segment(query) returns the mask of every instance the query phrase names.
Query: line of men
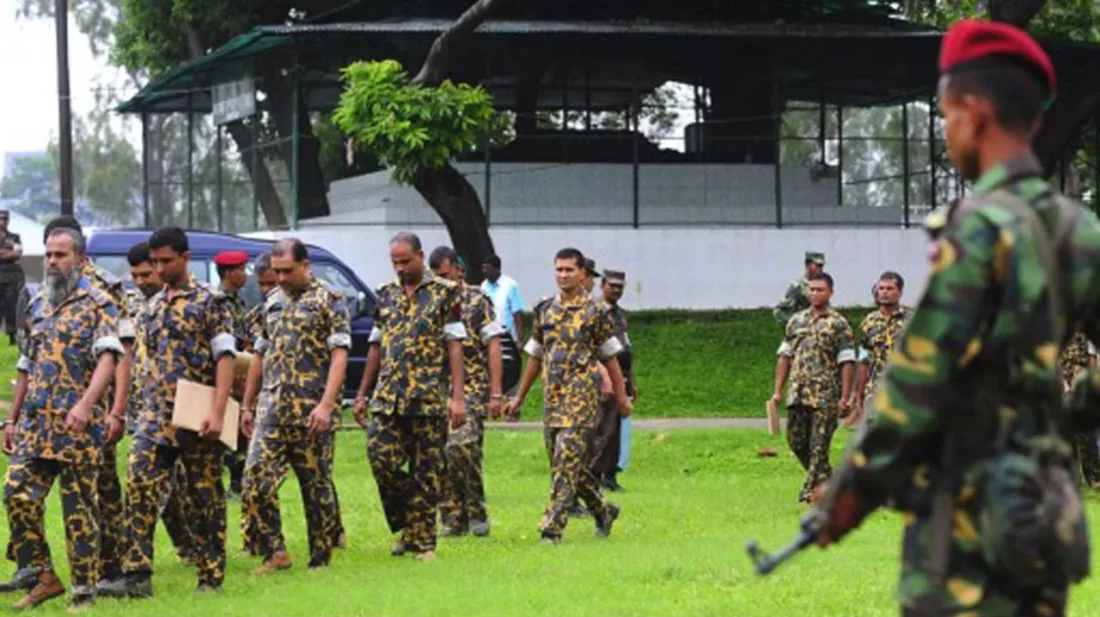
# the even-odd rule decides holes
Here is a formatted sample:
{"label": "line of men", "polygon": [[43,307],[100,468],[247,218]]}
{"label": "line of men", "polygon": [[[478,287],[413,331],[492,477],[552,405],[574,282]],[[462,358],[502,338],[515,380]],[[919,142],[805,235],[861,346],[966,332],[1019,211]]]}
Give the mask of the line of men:
{"label": "line of men", "polygon": [[[179,554],[196,566],[199,592],[219,592],[225,576],[226,513],[222,474],[226,451],[218,440],[233,382],[238,342],[254,354],[243,389],[240,423],[243,434],[251,436],[242,477],[242,529],[247,551],[264,559],[254,574],[276,572],[292,565],[282,533],[277,491],[288,467],[296,473],[303,495],[312,569],[324,567],[345,540],[332,473],[334,421],[351,343],[349,313],[340,295],[311,275],[306,247],[295,239],[280,240],[256,265],[264,303],[245,315],[234,295],[243,284],[241,255],[223,254],[216,259],[225,292],[196,281],[189,272],[187,235],[177,228],[160,229],[130,251],[131,276],[142,298],[128,294],[115,279],[89,262],[78,222],[63,216],[46,226],[46,282],[30,304],[16,395],[3,440],[11,456],[4,494],[11,534],[10,556],[20,569],[5,590],[30,589],[14,607],[30,608],[65,593],[54,570],[44,532],[44,501],[56,478],[60,483],[72,578],[71,607],[86,608],[99,595],[136,598],[153,596],[153,530],[161,515]],[[368,455],[391,529],[402,534],[392,554],[410,552],[427,561],[435,557],[437,509],[447,533],[488,534],[481,469],[484,416],[503,414],[498,327],[488,297],[462,282],[465,267],[449,247],[433,253],[434,274],[426,272],[418,238],[400,233],[389,246],[397,280],[382,286],[356,418],[368,428]],[[609,305],[592,301],[580,283],[584,257],[570,249],[557,258],[559,297],[538,303],[535,332],[526,349],[535,358],[513,407],[521,405],[541,365],[547,382],[547,445],[554,472],[553,495],[542,526],[543,540],[560,541],[568,506],[579,493],[596,517],[598,535],[607,535],[620,510],[599,496],[599,484],[583,462],[598,416],[599,365],[606,367],[621,412],[632,410],[616,357],[623,352]],[[213,402],[196,432],[172,424],[176,386],[181,378],[213,388]],[[115,469],[115,444],[127,430],[133,435],[124,492]],[[369,421],[364,413],[366,387],[376,380]]]}
{"label": "line of men", "polygon": [[[833,473],[830,462],[831,440],[840,421],[848,428],[863,432],[873,421],[875,387],[884,372],[891,352],[904,333],[913,310],[901,303],[905,281],[898,272],[885,271],[872,287],[872,296],[878,308],[864,317],[856,333],[845,318],[830,305],[834,284],[833,277],[824,272],[825,254],[811,251],[805,254],[805,274],[789,285],[783,297],[773,310],[773,315],[784,328],[783,342],[779,346],[772,402],[778,404],[787,385],[787,442],[807,474],[798,497],[801,503],[815,503],[821,488]],[[1061,351],[1057,364],[1066,391],[1075,378],[1096,362],[1096,351],[1083,333],[1077,333]],[[1078,435],[1073,442],[1083,482],[1100,491],[1100,450],[1095,435]]]}

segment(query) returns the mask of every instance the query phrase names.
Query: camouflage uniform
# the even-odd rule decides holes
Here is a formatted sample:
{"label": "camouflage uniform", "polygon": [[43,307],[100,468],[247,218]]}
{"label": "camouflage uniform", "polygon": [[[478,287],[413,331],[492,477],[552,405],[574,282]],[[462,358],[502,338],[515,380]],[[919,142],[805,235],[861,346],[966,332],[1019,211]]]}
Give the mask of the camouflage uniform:
{"label": "camouflage uniform", "polygon": [[865,316],[860,325],[861,343],[859,351],[859,361],[868,366],[868,378],[863,392],[857,393],[863,402],[863,417],[859,420],[862,426],[867,426],[873,418],[872,393],[885,368],[889,354],[901,336],[911,315],[911,308],[900,306],[892,315],[877,309]]}
{"label": "camouflage uniform", "polygon": [[[426,272],[410,300],[399,280],[384,284],[377,290],[378,302],[369,344],[380,346],[380,366],[377,384],[369,405],[371,416],[368,428],[367,445],[369,459],[391,532],[402,531],[401,543],[409,550],[420,553],[434,550],[436,545],[435,527],[441,477],[444,471],[444,452],[448,421],[448,342],[465,339],[467,335],[461,321],[462,311],[460,291],[454,283]],[[410,472],[403,471],[407,462]]]}
{"label": "camouflage uniform", "polygon": [[[1058,364],[1060,373],[1067,389],[1079,375],[1087,371],[1090,365],[1089,341],[1083,332],[1077,332],[1063,348],[1059,356]],[[1091,487],[1097,486],[1100,481],[1100,449],[1094,432],[1085,431],[1074,436],[1074,443],[1075,457],[1080,466],[1082,477],[1087,484]]]}
{"label": "camouflage uniform", "polygon": [[[240,525],[243,548],[249,555],[260,556],[257,508],[252,503],[248,477],[246,473],[242,480],[241,503],[241,521]],[[255,342],[263,336],[263,322],[266,299],[251,309],[244,318],[244,326],[249,346],[255,348]],[[266,388],[262,386],[253,422],[253,432],[261,424],[260,411],[270,409],[270,404],[263,392]],[[248,468],[248,459],[259,454],[253,454],[255,439],[250,441],[245,467]],[[268,498],[278,507],[278,490]],[[281,465],[279,471],[280,478],[285,478],[287,470],[285,465]],[[272,291],[266,298],[274,296],[276,291]],[[264,375],[265,382],[269,376]]]}
{"label": "camouflage uniform", "polygon": [[42,295],[29,307],[33,326],[18,368],[29,375],[27,396],[20,414],[14,452],[5,477],[4,498],[15,556],[20,568],[32,568],[40,572],[53,569],[44,529],[45,500],[55,480],[59,478],[63,516],[74,595],[92,594],[98,578],[99,532],[96,482],[106,436],[106,410],[102,402],[94,405],[85,431],[77,435],[64,428],[65,417],[87,389],[100,356],[104,353],[123,354],[123,348],[118,336],[118,308],[107,294],[92,286],[86,278],[81,278],[75,291],[54,308]]}
{"label": "camouflage uniform", "polygon": [[[24,283],[24,273],[17,259],[0,261],[0,314],[4,319],[6,333],[14,340],[18,327],[18,306]],[[21,245],[21,237],[17,234],[8,231],[0,235],[0,248],[11,250]]]}
{"label": "camouflage uniform", "polygon": [[[249,310],[245,301],[240,296],[238,292],[232,292],[223,288],[222,290],[231,312],[234,326],[233,333],[237,340],[238,349],[245,350],[252,344],[249,336],[247,318]],[[242,433],[238,434],[238,447],[234,450],[226,450],[224,456],[224,463],[230,475],[230,491],[239,495],[242,491],[243,474],[246,457],[249,449],[249,438]]]}
{"label": "camouflage uniform", "polygon": [[[810,307],[809,294],[809,282],[805,275],[790,283],[783,297],[773,310],[773,316],[779,324],[785,327],[791,316],[796,313]],[[805,259],[806,264],[815,263],[823,267],[825,262],[823,253],[815,252],[806,252]]]}
{"label": "camouflage uniform", "polygon": [[210,386],[215,385],[216,363],[221,356],[235,354],[232,317],[223,294],[197,282],[190,275],[179,290],[164,289],[152,298],[142,327],[148,362],[140,385],[145,407],[138,421],[129,457],[127,487],[129,551],[124,560],[124,570],[129,574],[152,574],[154,532],[160,501],[169,494],[172,473],[177,461],[182,459],[186,472],[177,488],[182,489],[192,532],[200,585],[220,587],[225,575],[226,504],[222,475],[223,444],[213,439],[200,438],[197,433],[172,427],[171,418],[177,383],[180,378]]}
{"label": "camouflage uniform", "polygon": [[812,488],[828,480],[831,474],[830,455],[831,440],[837,426],[838,416],[837,407],[841,394],[840,365],[856,361],[854,333],[844,317],[831,307],[827,307],[819,314],[812,308],[795,313],[787,323],[784,340],[776,354],[792,358],[787,401],[788,409],[787,438],[789,446],[807,473],[799,497],[800,502],[810,502]]}
{"label": "camouflage uniform", "polygon": [[467,414],[467,423],[456,429],[450,429],[445,448],[446,472],[442,478],[440,510],[442,525],[451,532],[462,533],[470,527],[488,522],[484,491],[482,468],[485,418],[490,400],[490,381],[488,346],[491,340],[502,335],[506,330],[495,321],[492,303],[488,296],[479,289],[459,281],[463,312],[462,319],[468,337],[463,341],[464,363],[464,392]]}
{"label": "camouflage uniform", "polygon": [[324,449],[334,437],[331,431],[312,436],[308,428],[308,417],[324,396],[333,349],[350,349],[351,342],[349,313],[339,294],[315,279],[297,297],[278,289],[265,300],[263,333],[255,348],[263,357],[265,405],[270,406],[262,412],[245,471],[249,495],[247,502],[257,522],[257,538],[261,555],[266,559],[286,550],[277,497],[281,469],[289,463],[298,478],[305,508],[312,566],[327,564],[333,547],[333,527],[337,518],[331,466]]}
{"label": "camouflage uniform", "polygon": [[[900,511],[905,519],[899,601],[908,612],[932,607],[940,613],[986,617],[1013,615],[1064,615],[1070,581],[1079,565],[1067,566],[1088,548],[1081,504],[1069,474],[1070,446],[1058,432],[1062,407],[1055,362],[1059,345],[1052,317],[1050,287],[1033,228],[1019,210],[1030,209],[1052,235],[1064,218],[1055,200],[1063,200],[1045,180],[1037,160],[1028,156],[985,171],[950,220],[935,212],[928,223],[943,230],[936,242],[927,289],[892,355],[875,397],[876,419],[848,453],[834,488],[838,495],[855,493],[868,510],[885,504]],[[1064,268],[1070,332],[1077,322],[1095,326],[1100,303],[1100,224],[1092,214],[1073,204],[1080,217],[1062,252],[1073,269]],[[1047,486],[1056,487],[1055,503],[1040,513],[1037,504],[1008,482],[1041,473],[1044,477],[1025,491],[1048,498]],[[1023,524],[1006,534],[1000,508],[1022,508]],[[1013,569],[1034,564],[1045,572],[1039,580],[1019,582]],[[946,542],[942,577],[933,566],[938,538]],[[937,494],[947,494],[945,516],[933,516]],[[1046,521],[1039,530],[1058,529],[1040,537],[1030,533],[1040,518]],[[1056,552],[1046,552],[1050,542],[1059,545]]]}
{"label": "camouflage uniform", "polygon": [[594,302],[584,291],[567,303],[560,295],[542,300],[534,307],[533,334],[525,346],[525,353],[541,361],[544,399],[544,441],[551,467],[552,491],[540,528],[543,537],[560,538],[567,524],[569,507],[579,498],[595,518],[598,526],[607,526],[609,517],[614,517],[613,507],[602,496],[599,483],[587,465],[586,452],[590,445],[600,412],[598,363],[615,357],[622,352],[622,344],[613,336],[614,324],[607,304]]}
{"label": "camouflage uniform", "polygon": [[[590,458],[590,466],[597,479],[605,479],[613,475],[617,470],[621,441],[621,419],[615,399],[611,399],[601,404],[601,415]],[[608,304],[608,308],[613,324],[613,335],[620,343],[623,349],[618,358],[624,381],[625,390],[628,397],[633,397],[635,393],[632,378],[632,350],[628,332],[629,326],[627,313],[621,306]]]}

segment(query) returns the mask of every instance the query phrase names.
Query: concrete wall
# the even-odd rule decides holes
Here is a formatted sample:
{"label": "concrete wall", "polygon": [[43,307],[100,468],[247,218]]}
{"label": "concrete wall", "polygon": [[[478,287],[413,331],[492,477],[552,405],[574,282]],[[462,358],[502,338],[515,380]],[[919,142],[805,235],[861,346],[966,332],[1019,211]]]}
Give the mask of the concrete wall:
{"label": "concrete wall", "polygon": [[[518,280],[528,305],[554,291],[552,259],[556,250],[573,245],[595,259],[599,267],[627,270],[629,282],[623,305],[632,309],[674,308],[693,309],[744,308],[774,305],[789,282],[801,273],[804,251],[825,251],[829,263],[826,269],[836,280],[836,305],[869,304],[871,286],[883,269],[899,270],[909,283],[905,296],[911,302],[918,298],[928,271],[925,234],[918,229],[830,228],[791,229],[715,228],[633,228],[493,227],[492,236],[506,274]],[[386,242],[394,233],[406,229],[419,234],[427,250],[449,242],[445,229],[439,226],[415,226],[407,227],[372,225],[368,226],[315,226],[277,235],[295,235],[310,243],[324,246],[346,261],[369,286],[392,278]]]}

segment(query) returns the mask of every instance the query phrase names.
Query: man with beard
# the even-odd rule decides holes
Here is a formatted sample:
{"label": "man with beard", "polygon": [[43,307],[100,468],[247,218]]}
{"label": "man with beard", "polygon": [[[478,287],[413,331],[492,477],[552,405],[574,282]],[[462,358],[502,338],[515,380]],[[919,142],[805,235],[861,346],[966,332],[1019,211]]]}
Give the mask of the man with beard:
{"label": "man with beard", "polygon": [[887,271],[880,276],[874,291],[878,309],[868,314],[860,324],[861,344],[859,351],[859,366],[855,391],[856,401],[844,419],[846,426],[867,425],[873,420],[872,392],[886,365],[889,355],[900,337],[911,314],[910,309],[900,304],[904,288],[904,279],[897,272]]}
{"label": "man with beard", "polygon": [[622,352],[622,344],[613,336],[614,326],[607,305],[594,303],[582,284],[585,266],[584,255],[574,248],[565,248],[557,253],[554,261],[556,282],[560,292],[554,297],[544,299],[535,306],[533,335],[524,348],[529,360],[523,380],[515,399],[509,403],[505,413],[513,413],[520,407],[541,371],[544,382],[544,442],[551,465],[552,491],[540,528],[540,543],[559,544],[571,509],[578,500],[582,501],[595,518],[597,537],[607,537],[620,514],[620,508],[606,501],[600,491],[600,485],[588,467],[586,454],[591,445],[599,414],[598,365],[605,363],[621,414],[630,415],[633,406],[627,396],[617,356]]}
{"label": "man with beard", "polygon": [[772,403],[779,404],[789,374],[787,439],[790,448],[804,468],[806,475],[799,497],[799,502],[808,503],[814,500],[815,488],[827,481],[831,474],[830,455],[831,440],[837,426],[838,414],[843,417],[852,403],[853,363],[856,358],[854,334],[847,320],[830,305],[834,285],[832,277],[825,272],[809,277],[810,308],[795,313],[787,322],[784,340],[777,352],[778,359],[775,374],[775,384]]}
{"label": "man with beard", "polygon": [[[250,408],[263,376],[268,409],[261,412],[262,422],[256,427],[254,456],[250,456],[245,472],[248,479],[248,505],[256,511],[258,543],[264,562],[253,574],[266,574],[291,567],[292,562],[283,536],[277,494],[281,468],[289,464],[298,478],[305,509],[310,551],[309,570],[328,566],[337,517],[331,465],[325,454],[333,437],[331,422],[345,376],[351,340],[349,311],[340,294],[312,276],[306,246],[295,238],[276,241],[271,254],[271,269],[279,280],[279,289],[266,298],[262,332],[256,343],[255,358],[249,373],[242,424],[251,433],[252,415]],[[267,313],[273,305],[278,305],[277,313]]]}
{"label": "man with beard", "polygon": [[15,345],[18,325],[18,315],[17,308],[24,285],[24,273],[18,261],[22,255],[21,239],[19,235],[9,231],[8,226],[11,214],[6,210],[0,210],[0,314],[3,318],[5,330],[9,338],[9,344]]}
{"label": "man with beard", "polygon": [[12,607],[18,610],[29,609],[64,593],[64,587],[54,572],[45,538],[44,518],[45,500],[55,480],[60,481],[62,509],[72,578],[72,606],[77,609],[93,603],[98,572],[100,534],[96,481],[108,432],[101,401],[112,376],[117,359],[125,353],[118,335],[118,308],[110,296],[91,285],[81,272],[85,246],[83,235],[65,227],[51,232],[46,241],[46,278],[43,292],[28,308],[33,323],[25,355],[20,358],[21,368],[30,378],[14,441],[14,453],[5,478],[4,499],[18,568],[35,570],[38,579],[29,593]]}
{"label": "man with beard", "polygon": [[[442,279],[426,271],[421,241],[415,234],[404,232],[394,235],[389,244],[391,262],[398,279],[380,286],[367,364],[355,401],[356,422],[367,429],[367,452],[390,530],[402,534],[390,553],[396,557],[411,551],[422,562],[436,559],[436,525],[440,481],[445,468],[444,454],[448,416],[452,430],[466,422],[462,341],[468,336],[463,324],[460,291],[452,281]],[[369,404],[370,416],[368,422],[366,395],[377,376],[378,382]],[[449,398],[446,384],[449,368]]]}
{"label": "man with beard", "polygon": [[467,285],[463,279],[464,269],[456,252],[445,245],[434,250],[428,261],[433,273],[440,278],[454,281],[460,291],[463,311],[462,320],[468,336],[463,342],[467,422],[460,427],[449,431],[445,448],[446,472],[443,477],[439,510],[442,524],[441,536],[458,536],[470,533],[478,537],[488,536],[490,528],[485,499],[482,467],[485,417],[500,417],[502,406],[500,338],[505,329],[495,322],[491,300],[479,289]]}
{"label": "man with beard", "polygon": [[[233,378],[233,358],[236,352],[232,318],[225,295],[197,282],[188,272],[189,252],[188,239],[180,228],[163,228],[153,233],[149,241],[152,263],[166,286],[151,299],[142,334],[148,359],[141,386],[145,408],[137,423],[129,457],[126,489],[129,551],[124,560],[125,579],[124,592],[131,597],[147,597],[153,594],[152,578],[154,533],[159,506],[170,490],[171,476],[177,460],[182,460],[187,472],[180,483],[190,520],[198,578],[198,592],[219,592],[225,575],[226,505],[222,481],[223,447],[218,440]],[[215,388],[214,401],[201,423],[200,432],[174,428],[171,419],[178,380],[183,379]]]}

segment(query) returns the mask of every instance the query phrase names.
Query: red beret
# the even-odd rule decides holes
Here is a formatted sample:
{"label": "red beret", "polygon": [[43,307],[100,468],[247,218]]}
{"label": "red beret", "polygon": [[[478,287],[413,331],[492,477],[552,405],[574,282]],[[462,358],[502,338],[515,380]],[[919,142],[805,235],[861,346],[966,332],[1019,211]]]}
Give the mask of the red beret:
{"label": "red beret", "polygon": [[244,266],[249,260],[247,253],[243,251],[224,251],[217,254],[214,258],[214,263],[219,266],[232,267]]}
{"label": "red beret", "polygon": [[972,19],[967,19],[958,22],[948,29],[942,41],[939,63],[941,75],[956,72],[973,66],[976,61],[995,56],[1009,56],[1029,64],[1044,78],[1049,94],[1056,93],[1056,79],[1053,64],[1044,50],[1029,34],[1009,24]]}

